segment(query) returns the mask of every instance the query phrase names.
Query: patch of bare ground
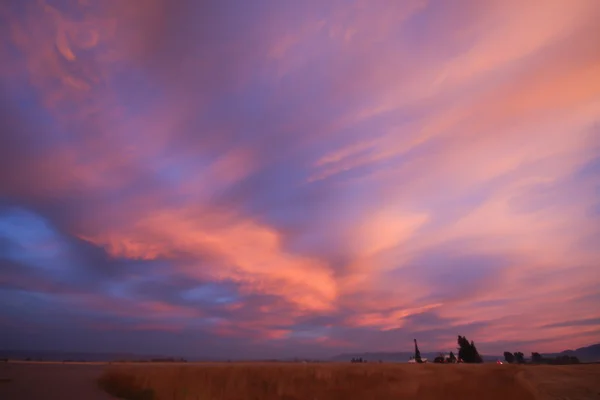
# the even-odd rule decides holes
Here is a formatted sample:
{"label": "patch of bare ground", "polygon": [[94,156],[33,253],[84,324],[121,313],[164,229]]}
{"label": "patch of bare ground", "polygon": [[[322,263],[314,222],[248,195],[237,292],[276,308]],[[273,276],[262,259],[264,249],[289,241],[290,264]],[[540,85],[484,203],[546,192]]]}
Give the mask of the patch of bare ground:
{"label": "patch of bare ground", "polygon": [[68,400],[72,399],[91,400],[107,400],[114,398],[98,387],[97,380],[104,370],[104,365],[98,364],[71,364],[36,362],[21,363],[17,362],[0,363],[0,400]]}

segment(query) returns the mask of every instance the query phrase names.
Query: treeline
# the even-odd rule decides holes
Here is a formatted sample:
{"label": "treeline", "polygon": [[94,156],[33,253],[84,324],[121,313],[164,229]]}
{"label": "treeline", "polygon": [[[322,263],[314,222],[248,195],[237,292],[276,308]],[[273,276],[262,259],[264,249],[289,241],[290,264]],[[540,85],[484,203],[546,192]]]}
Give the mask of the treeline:
{"label": "treeline", "polygon": [[183,363],[187,362],[187,360],[183,358],[176,358],[170,357],[168,358],[157,358],[147,359],[133,360],[129,360],[123,359],[117,360],[114,362],[121,363],[149,363],[147,362],[156,363]]}
{"label": "treeline", "polygon": [[[483,359],[479,353],[473,341],[470,341],[464,336],[459,335],[457,340],[458,348],[458,354],[457,356],[451,351],[447,357],[442,354],[434,359],[434,363],[482,363]],[[415,359],[417,362],[421,362],[420,352],[419,351],[415,341]]]}
{"label": "treeline", "polygon": [[[575,356],[563,355],[559,355],[554,358],[543,357],[540,353],[532,352],[531,357],[530,364],[537,364],[560,365],[578,364],[580,363],[579,359]],[[512,353],[507,351],[503,353],[506,362],[512,364],[524,364],[528,363],[524,356],[523,352],[518,352]]]}

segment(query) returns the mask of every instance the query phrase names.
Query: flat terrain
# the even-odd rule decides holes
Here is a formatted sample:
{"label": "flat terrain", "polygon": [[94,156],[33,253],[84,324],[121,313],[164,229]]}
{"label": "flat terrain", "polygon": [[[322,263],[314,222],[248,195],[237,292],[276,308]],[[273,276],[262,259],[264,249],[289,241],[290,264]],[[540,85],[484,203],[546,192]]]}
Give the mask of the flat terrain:
{"label": "flat terrain", "polygon": [[399,399],[453,399],[520,400],[567,399],[571,400],[600,399],[600,365],[556,366],[523,366],[486,364],[482,365],[336,364],[266,364],[251,363],[127,364],[122,365],[39,363],[19,364],[0,364],[0,378],[9,377],[13,382],[0,382],[0,399],[107,399],[114,398],[98,390],[95,380],[101,375],[107,388],[128,392],[140,399],[280,400],[336,400],[363,399],[376,400]]}
{"label": "flat terrain", "polygon": [[[113,382],[116,387],[137,386],[139,390],[151,388],[157,399],[222,399],[241,400],[245,399],[268,400],[337,400],[360,399],[378,400],[397,399],[462,399],[485,400],[600,399],[600,365],[558,366],[525,366],[486,364],[482,365],[458,365],[362,364],[241,364],[142,365],[116,366],[109,368],[104,376],[107,383]],[[146,393],[139,398],[153,398]]]}
{"label": "flat terrain", "polygon": [[81,363],[66,364],[58,363],[30,363],[10,362],[8,363],[0,363],[0,399],[5,400],[71,400],[105,400],[114,398],[98,388],[96,381],[105,369],[105,364]]}

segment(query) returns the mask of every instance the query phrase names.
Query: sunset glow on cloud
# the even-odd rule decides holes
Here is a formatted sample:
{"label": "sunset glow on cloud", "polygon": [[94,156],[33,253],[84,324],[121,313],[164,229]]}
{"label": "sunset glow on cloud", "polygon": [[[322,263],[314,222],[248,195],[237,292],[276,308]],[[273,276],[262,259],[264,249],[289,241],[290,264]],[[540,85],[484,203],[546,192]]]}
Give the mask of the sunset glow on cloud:
{"label": "sunset glow on cloud", "polygon": [[345,351],[405,351],[416,336],[424,350],[453,349],[459,333],[475,340],[482,353],[557,351],[600,342],[600,2],[593,0],[552,0],[536,1],[336,0],[326,1],[8,0],[0,7],[0,342],[14,348],[147,352],[229,357],[328,356]]}

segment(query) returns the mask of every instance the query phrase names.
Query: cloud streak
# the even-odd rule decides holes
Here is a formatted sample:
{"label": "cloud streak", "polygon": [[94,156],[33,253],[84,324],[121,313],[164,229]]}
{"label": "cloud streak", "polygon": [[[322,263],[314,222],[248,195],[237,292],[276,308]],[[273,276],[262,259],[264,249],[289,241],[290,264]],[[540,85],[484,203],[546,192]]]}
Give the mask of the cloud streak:
{"label": "cloud streak", "polygon": [[[264,0],[254,2],[130,1],[38,1],[5,1],[0,8],[0,221],[0,296],[8,306],[0,320],[10,331],[8,346],[25,347],[34,342],[67,346],[74,327],[90,333],[90,337],[111,333],[106,349],[146,350],[245,357],[335,353],[342,349],[405,350],[416,335],[431,349],[453,347],[457,333],[481,342],[482,352],[499,352],[518,345],[525,351],[554,351],[586,345],[597,339],[600,184],[600,33],[597,23],[600,7],[592,0],[574,2],[460,1],[369,2],[344,0],[296,3]],[[77,347],[94,347],[93,341],[76,340]]]}

